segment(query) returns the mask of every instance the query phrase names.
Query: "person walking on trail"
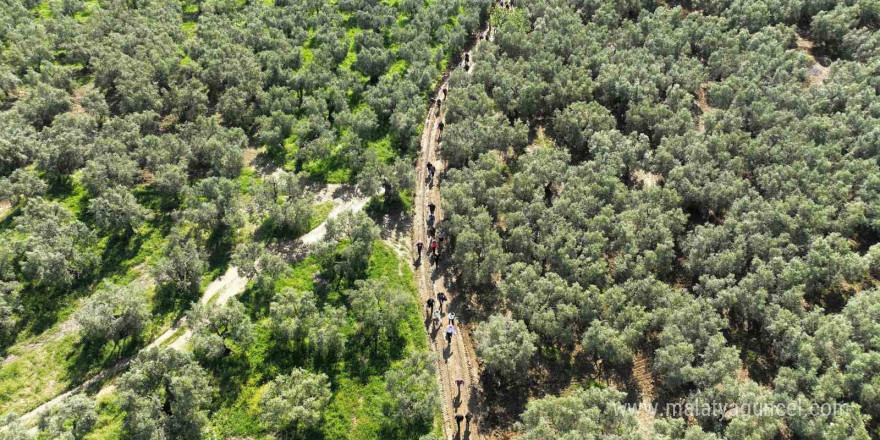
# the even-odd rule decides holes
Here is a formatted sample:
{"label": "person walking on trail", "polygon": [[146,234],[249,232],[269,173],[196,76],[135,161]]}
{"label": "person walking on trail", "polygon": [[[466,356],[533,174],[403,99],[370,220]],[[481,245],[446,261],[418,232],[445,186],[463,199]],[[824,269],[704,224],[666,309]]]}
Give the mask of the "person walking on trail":
{"label": "person walking on trail", "polygon": [[426,166],[428,174],[428,181],[432,183],[434,176],[436,169],[432,163],[428,162]]}
{"label": "person walking on trail", "polygon": [[469,411],[465,415],[465,426],[467,431],[469,428],[470,423],[473,416],[472,415]]}
{"label": "person walking on trail", "polygon": [[446,295],[442,292],[437,293],[437,297],[439,305],[439,309],[442,313],[443,304],[447,299]]}
{"label": "person walking on trail", "polygon": [[457,426],[457,430],[460,431],[461,429],[461,423],[465,418],[464,416],[460,414],[456,414],[455,417],[456,422]]}
{"label": "person walking on trail", "polygon": [[421,241],[419,241],[416,245],[417,249],[417,253],[419,257],[421,256],[424,245],[425,244]]}
{"label": "person walking on trail", "polygon": [[435,310],[432,315],[433,319],[432,322],[434,326],[435,326],[438,330],[441,324],[442,316],[440,310]]}
{"label": "person walking on trail", "polygon": [[455,329],[453,324],[448,324],[446,328],[446,340],[448,345],[451,345],[452,338],[455,332]]}
{"label": "person walking on trail", "polygon": [[433,298],[429,298],[426,302],[426,306],[429,310],[429,314],[433,314],[435,301]]}
{"label": "person walking on trail", "polygon": [[429,237],[434,237],[436,232],[436,228],[432,226],[428,228],[427,232]]}
{"label": "person walking on trail", "polygon": [[429,227],[433,227],[435,222],[435,217],[433,213],[429,214],[427,222],[427,223]]}
{"label": "person walking on trail", "polygon": [[430,246],[430,251],[432,256],[436,256],[436,255],[438,251],[438,244],[436,239],[432,239]]}
{"label": "person walking on trail", "polygon": [[457,388],[458,393],[460,394],[461,390],[461,386],[464,384],[464,380],[461,378],[459,378],[455,380],[455,381]]}
{"label": "person walking on trail", "polygon": [[450,324],[454,325],[455,324],[456,314],[450,311],[447,316],[447,318]]}
{"label": "person walking on trail", "polygon": [[432,216],[434,214],[436,207],[436,206],[433,202],[429,202],[427,206],[429,210],[429,212]]}

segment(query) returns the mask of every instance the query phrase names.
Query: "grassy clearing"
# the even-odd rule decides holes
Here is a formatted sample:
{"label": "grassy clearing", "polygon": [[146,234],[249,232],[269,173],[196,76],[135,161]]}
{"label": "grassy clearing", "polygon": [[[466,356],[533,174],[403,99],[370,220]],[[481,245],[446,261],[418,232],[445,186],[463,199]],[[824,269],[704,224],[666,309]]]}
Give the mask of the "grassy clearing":
{"label": "grassy clearing", "polygon": [[325,221],[336,204],[332,201],[326,201],[313,206],[313,211],[309,226],[309,231],[315,228]]}

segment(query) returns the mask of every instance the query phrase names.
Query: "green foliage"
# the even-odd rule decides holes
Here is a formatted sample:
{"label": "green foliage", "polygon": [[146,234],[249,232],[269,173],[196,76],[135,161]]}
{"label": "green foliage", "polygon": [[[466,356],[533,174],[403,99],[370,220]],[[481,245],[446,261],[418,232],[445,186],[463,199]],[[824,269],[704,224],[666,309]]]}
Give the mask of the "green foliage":
{"label": "green foliage", "polygon": [[263,411],[262,421],[273,432],[283,432],[288,431],[297,433],[314,428],[318,425],[331,396],[329,380],[326,375],[312,373],[298,368],[293,370],[288,374],[278,376],[268,384],[260,399],[260,405]]}
{"label": "green foliage", "polygon": [[123,286],[110,284],[87,299],[85,306],[75,312],[75,318],[80,325],[83,339],[94,341],[109,341],[115,344],[125,339],[139,337],[149,317],[148,303],[144,295],[133,286]]}
{"label": "green foliage", "polygon": [[95,409],[95,402],[85,395],[77,394],[67,399],[62,406],[55,408],[41,418],[39,424],[40,433],[38,438],[57,439],[82,440],[97,422],[98,416]]}
{"label": "green foliage", "polygon": [[22,278],[32,283],[52,288],[66,288],[87,275],[100,259],[92,249],[96,239],[94,232],[81,222],[72,218],[72,214],[59,204],[38,197],[28,200],[21,214],[14,219],[15,229],[23,238],[14,244],[20,263]]}
{"label": "green foliage", "polygon": [[422,352],[411,353],[399,367],[388,370],[385,374],[386,389],[390,394],[391,402],[387,409],[392,419],[402,426],[409,426],[413,425],[430,426],[437,412],[439,404],[435,362],[430,354]]}
{"label": "green foliage", "polygon": [[589,388],[574,391],[571,395],[563,397],[548,397],[529,402],[518,427],[522,434],[520,438],[528,440],[550,438],[567,439],[613,437],[623,439],[636,439],[641,438],[638,431],[637,422],[634,415],[621,408],[624,394],[608,388]]}
{"label": "green foliage", "polygon": [[531,333],[523,322],[500,315],[492,315],[487,321],[479,326],[475,335],[477,352],[484,362],[486,369],[511,382],[521,382],[527,375],[527,371],[532,358],[536,351],[537,336]]}
{"label": "green foliage", "polygon": [[119,380],[119,390],[122,401],[122,409],[126,411],[124,426],[127,437],[134,439],[170,438],[187,439],[201,438],[201,431],[206,421],[206,409],[210,402],[214,391],[209,375],[188,356],[171,349],[162,349],[152,348],[142,352],[133,360],[129,369]]}
{"label": "green foliage", "polygon": [[346,292],[352,313],[360,324],[360,335],[370,340],[382,340],[395,337],[400,322],[404,319],[413,301],[411,296],[404,290],[390,285],[389,279],[382,278],[378,279],[356,280],[354,284],[355,288]]}
{"label": "green foliage", "polygon": [[90,201],[89,212],[93,217],[97,227],[110,233],[120,234],[126,236],[131,235],[137,227],[149,217],[149,210],[140,205],[132,194],[125,187],[116,186],[106,191],[100,196]]}
{"label": "green foliage", "polygon": [[176,235],[169,238],[164,253],[164,258],[156,266],[154,274],[159,281],[181,293],[192,294],[200,289],[201,277],[206,268],[206,263],[194,239]]}
{"label": "green foliage", "polygon": [[193,333],[190,343],[193,348],[194,356],[201,361],[206,362],[214,361],[235,351],[247,351],[254,340],[253,331],[253,326],[242,304],[234,299],[222,305],[205,305],[199,302],[194,305],[187,315],[187,322]]}
{"label": "green foliage", "polygon": [[[877,127],[875,67],[878,59],[876,2],[699,1],[668,5],[652,1],[523,1],[492,9],[493,38],[471,51],[472,72],[456,69],[450,77],[441,157],[448,162],[442,189],[449,269],[474,310],[488,311],[477,336],[506,316],[535,336],[541,367],[553,372],[561,363],[575,378],[593,374],[581,356],[592,361],[597,374],[627,374],[635,359],[647,359],[659,401],[681,401],[699,394],[714,402],[794,402],[850,405],[849,410],[812,420],[800,416],[702,418],[686,426],[659,414],[652,434],[657,438],[862,438],[876,429],[875,382],[875,364],[876,346],[870,322],[877,272],[876,148],[870,145]],[[632,428],[604,430],[597,416],[574,411],[529,409],[522,415],[525,438],[583,438],[635,435]],[[479,354],[488,371],[513,358],[513,345],[506,355],[483,349]],[[555,378],[530,382],[535,389],[554,389]],[[483,333],[482,344],[489,347],[501,344]]]}

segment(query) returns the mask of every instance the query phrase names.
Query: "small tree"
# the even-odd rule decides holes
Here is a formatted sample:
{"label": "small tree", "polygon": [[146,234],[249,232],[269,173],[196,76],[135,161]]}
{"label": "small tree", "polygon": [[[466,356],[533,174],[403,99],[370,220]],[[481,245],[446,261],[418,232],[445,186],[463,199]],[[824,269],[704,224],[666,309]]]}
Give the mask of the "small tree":
{"label": "small tree", "polygon": [[439,403],[435,366],[431,355],[424,352],[414,352],[404,359],[401,366],[390,370],[385,373],[386,389],[391,396],[391,400],[386,410],[397,423],[405,426],[420,425],[429,426],[439,407]]}
{"label": "small tree", "polygon": [[524,376],[531,360],[536,351],[537,336],[529,332],[525,324],[521,321],[512,319],[502,315],[492,315],[489,320],[478,327],[475,336],[477,344],[476,349],[487,370],[498,374],[505,379],[517,381]]}
{"label": "small tree", "polygon": [[247,350],[254,341],[253,326],[242,304],[234,299],[221,306],[207,306],[198,301],[189,312],[187,320],[193,332],[191,343],[196,358],[205,361],[213,361],[231,353],[235,347],[240,350]]}
{"label": "small tree", "polygon": [[312,373],[296,367],[290,374],[278,376],[268,384],[260,400],[263,422],[267,428],[275,432],[291,431],[297,433],[318,426],[331,395],[329,380],[323,373]]}
{"label": "small tree", "polygon": [[129,438],[140,440],[171,438],[187,440],[201,438],[201,431],[206,422],[205,408],[210,402],[214,389],[210,381],[210,376],[186,354],[172,349],[150,348],[141,352],[131,364],[129,370],[119,379],[119,386],[122,408],[125,412],[123,426]]}
{"label": "small tree", "polygon": [[164,259],[158,264],[155,270],[155,274],[159,281],[181,292],[194,293],[199,289],[202,275],[205,269],[206,264],[195,240],[178,235],[173,235],[166,246]]}
{"label": "small tree", "polygon": [[296,343],[304,340],[318,313],[315,296],[312,292],[296,290],[291,288],[285,288],[270,305],[270,312],[272,327],[275,334],[284,340]]}
{"label": "small tree", "polygon": [[623,440],[637,440],[642,438],[634,415],[620,407],[625,394],[609,388],[592,388],[576,391],[566,397],[547,397],[529,402],[521,417],[523,421],[516,426],[522,434],[520,438],[527,440],[550,439],[613,438]]}
{"label": "small tree", "polygon": [[40,438],[52,439],[81,440],[89,433],[98,420],[95,402],[84,394],[76,394],[63,402],[41,418],[39,424]]}
{"label": "small tree", "polygon": [[401,289],[390,285],[388,278],[357,280],[355,284],[356,288],[348,291],[347,295],[349,299],[350,307],[361,327],[366,335],[376,339],[388,338],[396,335],[396,331],[399,324],[405,317],[413,301],[411,296]]}
{"label": "small tree", "polygon": [[30,168],[19,168],[12,172],[11,176],[0,178],[0,200],[8,201],[13,205],[28,198],[45,194],[47,187],[46,183],[38,177],[36,173]]}
{"label": "small tree", "polygon": [[104,230],[126,236],[131,235],[137,227],[149,217],[149,210],[139,204],[133,195],[125,187],[115,186],[90,202],[89,211],[93,216],[98,227]]}
{"label": "small tree", "polygon": [[91,296],[86,302],[86,304],[74,314],[82,329],[83,338],[89,340],[113,342],[114,346],[127,338],[136,337],[140,334],[149,318],[149,305],[145,296],[131,285],[123,286],[112,284]]}
{"label": "small tree", "polygon": [[29,440],[33,439],[33,436],[29,434],[27,428],[22,423],[19,416],[15,413],[7,413],[0,421],[0,440]]}
{"label": "small tree", "polygon": [[326,224],[327,231],[325,237],[316,253],[316,256],[322,267],[333,275],[338,275],[351,280],[358,278],[367,269],[375,241],[379,239],[379,229],[372,220],[364,212],[354,213],[347,211],[339,216],[328,220]]}

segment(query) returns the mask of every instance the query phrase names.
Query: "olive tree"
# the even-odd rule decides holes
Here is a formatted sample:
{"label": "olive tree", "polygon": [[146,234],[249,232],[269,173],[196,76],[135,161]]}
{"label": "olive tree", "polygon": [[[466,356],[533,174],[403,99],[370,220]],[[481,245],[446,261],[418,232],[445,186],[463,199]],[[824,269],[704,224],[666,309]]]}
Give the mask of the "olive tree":
{"label": "olive tree", "polygon": [[533,357],[537,350],[537,336],[530,332],[523,321],[496,314],[489,317],[487,321],[479,325],[475,334],[477,352],[487,370],[494,373],[507,380],[518,382],[525,378],[529,366]]}
{"label": "olive tree", "polygon": [[154,272],[160,282],[180,292],[191,293],[197,292],[200,286],[201,278],[206,266],[203,256],[195,239],[173,234],[165,248],[164,257],[157,265]]}
{"label": "olive tree", "polygon": [[109,341],[115,345],[128,338],[137,338],[143,330],[150,316],[148,299],[136,284],[122,285],[110,284],[89,297],[84,306],[75,313],[75,318],[80,325],[84,339],[98,341]]}
{"label": "olive tree", "polygon": [[222,305],[206,305],[200,302],[195,303],[187,316],[187,321],[192,331],[193,335],[190,341],[195,357],[200,360],[208,362],[216,360],[231,353],[235,350],[246,351],[254,341],[253,326],[243,306],[239,301],[233,299]]}
{"label": "olive tree", "polygon": [[94,217],[95,223],[98,227],[108,232],[128,236],[132,234],[136,228],[146,220],[150,214],[149,210],[138,203],[136,199],[129,190],[121,186],[116,186],[106,191],[98,197],[90,201],[89,212]]}
{"label": "olive tree", "polygon": [[385,387],[391,396],[391,400],[386,409],[387,413],[398,423],[404,426],[428,426],[433,421],[439,406],[439,393],[437,387],[435,362],[431,354],[424,352],[413,352],[404,359],[399,367],[392,368],[385,373]]}
{"label": "olive tree", "polygon": [[209,374],[204,370],[188,355],[169,348],[150,348],[140,353],[132,362],[128,371],[120,377],[118,385],[122,408],[125,412],[123,427],[127,436],[132,439],[147,440],[160,438],[197,439],[201,438],[202,430],[207,421],[206,410],[214,390]]}
{"label": "olive tree", "polygon": [[260,407],[262,411],[262,421],[267,428],[274,432],[289,432],[298,433],[318,426],[331,397],[330,385],[327,376],[322,373],[313,373],[296,367],[288,374],[279,375],[275,379],[268,383],[260,399]]}
{"label": "olive tree", "polygon": [[634,415],[620,406],[625,394],[610,388],[590,388],[577,390],[569,395],[560,397],[553,396],[530,401],[521,416],[522,421],[516,425],[523,440],[533,440],[553,438],[562,439],[589,438],[602,438],[611,437],[623,440],[634,440],[641,439],[638,423]]}
{"label": "olive tree", "polygon": [[346,292],[351,310],[358,322],[365,336],[379,339],[390,338],[396,335],[398,325],[406,316],[413,303],[412,296],[401,288],[391,285],[388,279],[383,277],[379,279],[355,280],[355,288]]}
{"label": "olive tree", "polygon": [[43,415],[39,422],[40,438],[52,439],[81,440],[90,432],[98,420],[95,401],[82,394],[77,394],[68,398],[64,402]]}

